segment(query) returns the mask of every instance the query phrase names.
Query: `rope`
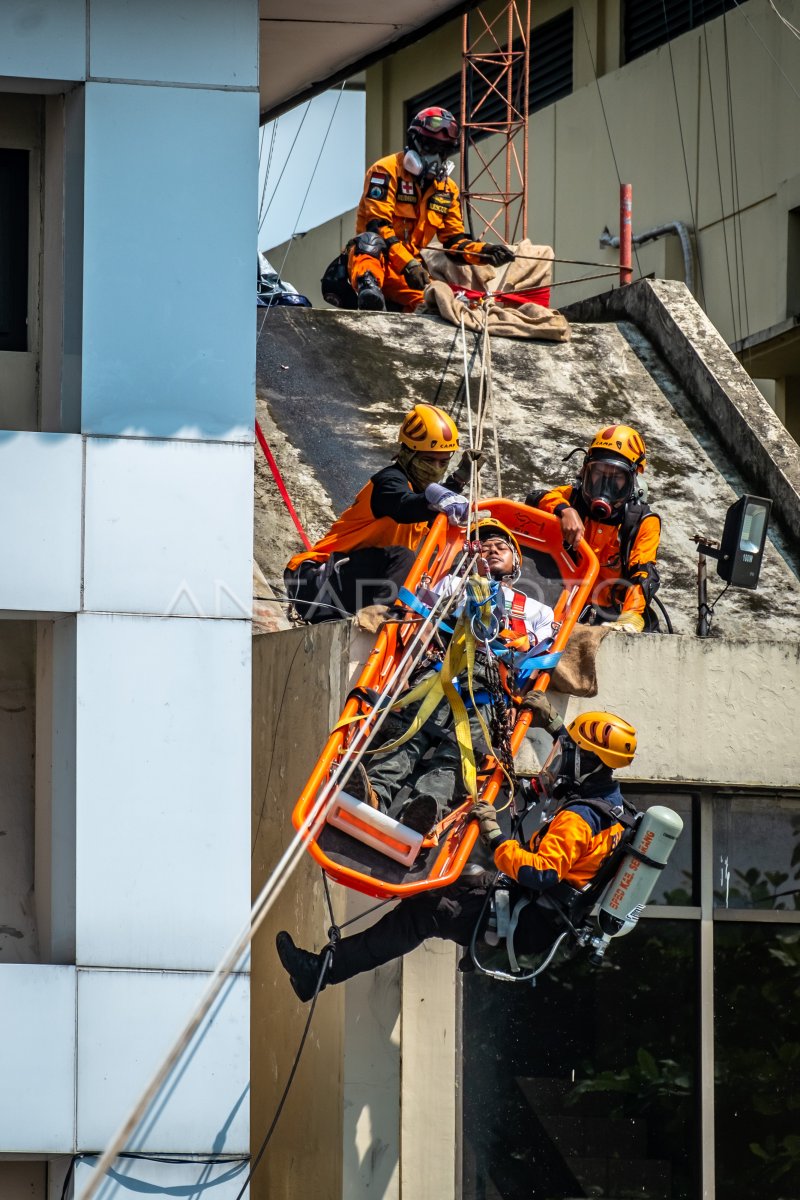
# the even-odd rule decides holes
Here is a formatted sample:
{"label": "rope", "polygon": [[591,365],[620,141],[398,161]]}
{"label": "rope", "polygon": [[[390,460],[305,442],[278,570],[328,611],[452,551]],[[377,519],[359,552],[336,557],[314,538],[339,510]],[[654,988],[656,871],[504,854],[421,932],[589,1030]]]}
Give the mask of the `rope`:
{"label": "rope", "polygon": [[257,418],[255,424],[256,436],[270,468],[274,481],[285,504],[292,520],[306,548],[310,550],[312,546],[303,528],[293,504],[275,459],[266,440],[265,436]]}
{"label": "rope", "polygon": [[[379,703],[358,729],[353,740],[318,797],[304,829],[296,832],[252,906],[250,918],[215,969],[200,1000],[138,1100],[114,1134],[98,1162],[96,1170],[79,1199],[91,1200],[106,1174],[165,1084],[219,995],[226,981],[236,968],[292,872],[305,853],[307,840],[315,838],[323,825],[338,789],[344,785],[387,715],[387,708]],[[401,690],[407,677],[424,655],[440,616],[445,616],[457,602],[466,585],[467,574],[475,559],[474,555],[465,557],[456,574],[458,585],[450,596],[438,598],[413,638],[405,661],[384,689],[379,701]]]}

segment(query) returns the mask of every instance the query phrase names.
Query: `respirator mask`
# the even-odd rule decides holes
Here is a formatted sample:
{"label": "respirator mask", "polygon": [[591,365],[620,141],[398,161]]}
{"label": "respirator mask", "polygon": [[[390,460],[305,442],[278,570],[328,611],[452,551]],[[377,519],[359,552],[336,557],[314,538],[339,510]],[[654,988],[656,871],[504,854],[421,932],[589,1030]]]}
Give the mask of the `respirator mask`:
{"label": "respirator mask", "polygon": [[582,472],[581,482],[582,492],[592,518],[598,521],[608,521],[621,506],[632,497],[634,481],[634,473],[629,463],[617,459],[605,460],[587,460]]}
{"label": "respirator mask", "polygon": [[580,786],[586,779],[603,765],[597,755],[578,746],[566,733],[562,733],[556,740],[541,770],[535,780],[536,791],[544,798],[560,799],[579,793]]}

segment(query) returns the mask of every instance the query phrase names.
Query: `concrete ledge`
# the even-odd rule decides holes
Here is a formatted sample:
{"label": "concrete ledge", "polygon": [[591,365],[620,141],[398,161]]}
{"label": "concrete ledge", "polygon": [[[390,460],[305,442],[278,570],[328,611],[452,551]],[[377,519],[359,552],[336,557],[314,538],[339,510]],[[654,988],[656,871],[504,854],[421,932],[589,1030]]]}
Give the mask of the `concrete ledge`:
{"label": "concrete ledge", "polygon": [[720,335],[682,282],[644,280],[564,308],[563,313],[572,322],[588,322],[630,320],[638,326],[650,339],[743,474],[761,494],[773,500],[775,513],[795,543],[800,542],[800,449]]}

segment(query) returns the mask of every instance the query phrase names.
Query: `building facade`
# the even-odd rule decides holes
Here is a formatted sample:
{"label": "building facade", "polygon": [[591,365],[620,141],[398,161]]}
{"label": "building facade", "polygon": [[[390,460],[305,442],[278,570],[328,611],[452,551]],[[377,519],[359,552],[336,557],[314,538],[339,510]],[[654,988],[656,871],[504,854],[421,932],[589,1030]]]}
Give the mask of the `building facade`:
{"label": "building facade", "polygon": [[[614,268],[618,253],[599,244],[604,231],[619,233],[619,182],[633,184],[633,238],[656,229],[673,228],[635,248],[634,273],[691,282],[693,293],[795,437],[800,431],[800,337],[796,322],[800,268],[800,152],[794,128],[800,103],[800,66],[795,39],[766,0],[695,6],[685,2],[667,6],[647,0],[544,0],[533,9],[531,44],[528,230],[533,242],[554,246],[557,259],[601,263],[597,270],[556,261],[553,303],[557,308],[615,285],[615,279],[569,282]],[[456,20],[367,70],[366,164],[402,146],[409,115],[427,103],[460,104],[461,22]],[[318,283],[325,266],[354,228],[354,214],[346,214],[295,241],[287,261],[286,274],[317,303],[322,303]],[[790,4],[786,16],[797,21],[797,11]],[[482,5],[489,19],[497,6]],[[284,246],[268,252],[283,258]]]}
{"label": "building facade", "polygon": [[[112,0],[11,0],[0,9],[0,527],[0,727],[0,864],[0,1009],[6,1034],[0,1060],[0,1196],[46,1200],[83,1193],[97,1157],[139,1096],[249,912],[250,657],[254,337],[252,310],[258,106],[256,1],[130,5]],[[245,965],[233,977],[182,1064],[127,1144],[145,1157],[120,1159],[102,1189],[107,1198],[145,1189],[233,1197],[245,1176],[249,1141],[249,975]]]}

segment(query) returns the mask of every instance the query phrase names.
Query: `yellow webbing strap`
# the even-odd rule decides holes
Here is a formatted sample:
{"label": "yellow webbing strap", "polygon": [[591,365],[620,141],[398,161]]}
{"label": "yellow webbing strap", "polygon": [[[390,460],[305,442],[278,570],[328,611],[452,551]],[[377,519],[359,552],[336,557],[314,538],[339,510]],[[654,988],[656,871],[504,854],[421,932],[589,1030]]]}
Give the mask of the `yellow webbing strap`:
{"label": "yellow webbing strap", "polygon": [[[453,726],[461,760],[462,775],[465,788],[472,801],[477,801],[477,772],[468,712],[462,698],[452,683],[466,669],[467,685],[476,715],[487,742],[491,746],[490,734],[474,700],[473,681],[476,642],[465,605],[456,623],[441,669],[424,680],[391,706],[392,711],[401,709],[420,701],[420,708],[406,731],[395,740],[367,753],[383,754],[395,749],[413,738],[443,700],[447,700],[453,716]],[[470,598],[479,605],[480,620],[488,627],[491,617],[490,589],[488,580],[475,576],[470,578],[467,588]]]}

